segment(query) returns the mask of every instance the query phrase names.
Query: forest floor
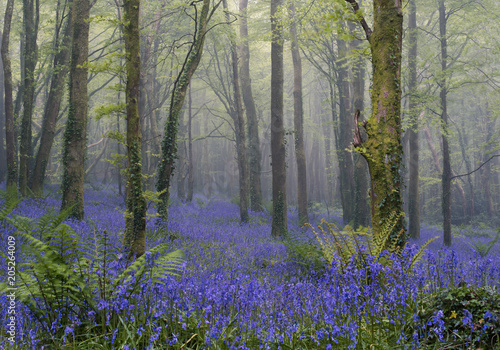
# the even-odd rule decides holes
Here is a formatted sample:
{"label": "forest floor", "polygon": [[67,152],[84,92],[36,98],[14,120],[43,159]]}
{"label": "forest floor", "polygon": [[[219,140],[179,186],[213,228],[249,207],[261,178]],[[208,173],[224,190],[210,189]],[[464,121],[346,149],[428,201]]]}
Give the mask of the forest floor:
{"label": "forest floor", "polygon": [[[12,301],[4,286],[1,298],[0,318],[5,326],[0,331],[0,348],[27,349],[374,349],[436,348],[499,348],[500,308],[498,289],[500,285],[500,241],[484,257],[479,254],[495,236],[495,230],[484,227],[456,229],[452,248],[442,247],[442,231],[424,226],[419,242],[410,241],[401,257],[389,256],[384,260],[369,259],[364,267],[354,262],[343,264],[338,260],[327,267],[312,230],[298,227],[297,211],[291,207],[288,216],[290,238],[286,242],[270,238],[271,215],[266,212],[252,213],[249,224],[240,225],[238,206],[224,199],[198,196],[190,204],[173,199],[167,224],[157,224],[151,202],[147,231],[147,248],[152,250],[127,276],[122,275],[128,265],[120,253],[124,227],[124,199],[112,191],[96,191],[88,189],[85,194],[85,220],[80,222],[65,220],[71,229],[62,229],[57,218],[60,200],[55,192],[42,199],[23,199],[9,216],[35,240],[18,235],[11,223],[0,223],[2,234],[0,265],[0,282],[7,282],[10,237],[15,237],[16,283],[14,312],[9,312]],[[423,243],[435,236],[440,237],[431,243],[416,266],[409,270],[408,263]],[[310,215],[313,226],[323,218],[330,222],[340,223],[340,217],[323,212]],[[158,253],[160,246],[164,252],[175,252],[171,262],[182,254],[181,264],[172,265]],[[15,326],[8,326],[14,314]],[[46,252],[53,248],[54,257]],[[161,274],[170,271],[176,275]]]}

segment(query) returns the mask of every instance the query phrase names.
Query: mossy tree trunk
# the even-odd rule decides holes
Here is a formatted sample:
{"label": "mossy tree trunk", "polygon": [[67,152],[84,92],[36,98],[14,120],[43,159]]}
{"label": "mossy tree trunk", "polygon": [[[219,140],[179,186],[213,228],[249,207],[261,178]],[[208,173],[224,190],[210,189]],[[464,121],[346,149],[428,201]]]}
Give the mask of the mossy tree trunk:
{"label": "mossy tree trunk", "polygon": [[[361,226],[368,227],[370,223],[370,212],[368,196],[368,176],[369,174],[367,160],[359,154],[353,154],[354,172],[354,228]],[[351,45],[350,49],[354,54],[352,74],[352,86],[353,104],[354,110],[364,111],[365,76],[365,59],[360,54],[356,54],[361,48],[361,40],[356,39],[351,41]],[[350,22],[349,25],[351,33],[355,33],[356,28],[354,23]]]}
{"label": "mossy tree trunk", "polygon": [[71,37],[71,7],[67,17],[61,42],[56,41],[56,53],[53,64],[53,74],[50,87],[49,94],[45,108],[44,116],[41,134],[40,145],[36,158],[31,183],[31,189],[35,196],[39,196],[43,194],[43,186],[46,169],[55,135],[57,119],[64,92],[64,85],[69,68]]}
{"label": "mossy tree trunk", "polygon": [[13,187],[17,189],[17,168],[15,144],[14,129],[14,113],[13,108],[12,77],[11,62],[9,52],[9,48],[11,25],[14,4],[14,0],[8,0],[5,12],[3,33],[2,38],[1,52],[4,76],[4,83],[5,131],[6,153],[7,177],[7,187],[9,188]]}
{"label": "mossy tree trunk", "polygon": [[196,3],[192,3],[195,9],[197,15],[194,17],[196,21],[194,37],[184,63],[174,84],[171,97],[171,101],[162,144],[162,153],[158,169],[157,190],[160,194],[157,209],[162,220],[166,221],[168,217],[168,207],[170,180],[174,170],[174,164],[177,152],[177,144],[176,140],[179,122],[179,118],[185,98],[186,92],[192,76],[197,68],[202,56],[204,42],[208,26],[209,19],[220,3],[216,4],[210,11],[210,0],[203,0],[201,11],[196,7]]}
{"label": "mossy tree trunk", "polygon": [[127,131],[128,173],[126,192],[127,196],[126,205],[126,223],[123,247],[130,261],[144,254],[145,250],[146,202],[142,192],[141,140],[141,129],[139,111],[139,89],[141,62],[140,57],[139,15],[140,7],[140,0],[124,0],[124,23],[123,27],[125,43],[126,61],[126,72],[127,76],[126,91]]}
{"label": "mossy tree trunk", "polygon": [[286,184],[286,149],[284,137],[283,110],[283,84],[284,80],[283,71],[283,30],[279,14],[279,10],[283,4],[283,0],[271,0],[271,31],[272,35],[271,48],[271,150],[272,172],[272,190],[273,210],[272,227],[271,236],[284,238],[287,234],[287,207]]}
{"label": "mossy tree trunk", "polygon": [[[400,234],[401,230],[405,231],[405,223],[402,215],[403,211],[400,170],[402,159],[400,103],[401,105],[401,61],[403,26],[402,4],[400,0],[373,0],[374,20],[373,33],[359,11],[359,7],[355,0],[346,0],[351,4],[359,19],[370,45],[372,58],[373,82],[371,98],[372,102],[372,114],[368,121],[363,123],[368,138],[363,141],[358,125],[359,111],[356,111],[354,143],[355,149],[364,156],[368,163],[371,181],[371,213],[373,233],[377,235],[381,233],[388,217],[392,214],[400,216],[391,233],[392,239]],[[406,234],[399,236],[399,245],[403,245],[406,240]]]}
{"label": "mossy tree trunk", "polygon": [[[4,74],[3,63],[0,55],[0,182],[4,182],[7,169],[6,152],[4,139],[5,137],[5,101],[3,97],[5,88],[4,81]],[[0,37],[2,36],[0,31]]]}
{"label": "mossy tree trunk", "polygon": [[409,23],[408,27],[409,33],[409,48],[408,57],[409,79],[409,84],[408,88],[410,93],[409,101],[410,127],[408,131],[409,135],[409,199],[408,203],[409,229],[409,236],[415,239],[420,238],[420,212],[419,189],[419,137],[418,124],[417,81],[417,49],[416,0],[410,0],[409,5]]}
{"label": "mossy tree trunk", "polygon": [[248,151],[249,179],[250,205],[253,211],[263,211],[261,181],[261,156],[257,113],[252,91],[250,73],[250,68],[249,64],[250,58],[250,53],[248,39],[247,12],[248,0],[240,0],[239,6],[241,17],[239,20],[240,24],[240,59],[241,63],[240,72],[240,77],[242,98],[245,106],[247,119]]}
{"label": "mossy tree trunk", "polygon": [[88,0],[74,0],[72,10],[72,45],[70,66],[69,99],[69,110],[64,137],[63,160],[63,172],[62,189],[63,193],[61,210],[71,208],[70,216],[77,219],[82,220],[84,216],[84,162],[86,147],[87,119],[88,106],[87,97],[87,79],[88,75],[86,65],[88,57],[89,19],[90,5]]}
{"label": "mossy tree trunk", "polygon": [[290,0],[288,5],[291,18],[290,30],[291,40],[291,49],[294,73],[294,84],[293,88],[294,108],[294,125],[295,149],[297,168],[297,198],[299,221],[299,226],[309,222],[307,191],[307,176],[306,161],[304,145],[303,108],[302,81],[302,65],[297,36],[297,25],[295,19],[296,12],[295,7],[294,0]]}
{"label": "mossy tree trunk", "polygon": [[19,180],[19,187],[21,195],[26,196],[28,193],[28,185],[30,169],[30,162],[32,154],[32,118],[34,106],[35,80],[35,69],[37,62],[37,40],[39,17],[39,9],[40,5],[38,0],[23,0],[23,21],[25,40],[23,49],[24,61],[24,65],[23,114],[21,126],[20,145]]}

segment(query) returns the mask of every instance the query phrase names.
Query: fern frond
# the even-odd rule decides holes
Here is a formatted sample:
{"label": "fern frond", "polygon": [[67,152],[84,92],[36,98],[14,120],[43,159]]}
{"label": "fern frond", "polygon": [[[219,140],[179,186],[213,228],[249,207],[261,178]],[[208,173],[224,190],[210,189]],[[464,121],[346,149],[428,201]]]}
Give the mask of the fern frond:
{"label": "fern frond", "polygon": [[0,191],[0,198],[4,200],[3,204],[0,208],[0,222],[6,219],[7,217],[13,210],[19,204],[20,200],[15,189],[10,189],[7,191]]}
{"label": "fern frond", "polygon": [[[124,270],[119,276],[115,278],[112,284],[114,288],[122,283],[126,283],[133,277],[138,281],[144,274],[148,268],[148,263],[147,259],[149,255],[154,258],[164,253],[170,246],[167,244],[159,244],[159,245],[151,249],[137,259]],[[178,272],[184,256],[182,250],[177,250],[155,260],[161,262],[161,266],[155,272],[154,278],[157,279],[166,275],[174,275],[173,271]]]}
{"label": "fern frond", "polygon": [[407,271],[408,271],[412,270],[419,261],[421,258],[424,252],[430,243],[437,239],[438,238],[437,236],[428,240],[424,245],[420,247],[419,251],[413,257],[409,265],[408,266]]}

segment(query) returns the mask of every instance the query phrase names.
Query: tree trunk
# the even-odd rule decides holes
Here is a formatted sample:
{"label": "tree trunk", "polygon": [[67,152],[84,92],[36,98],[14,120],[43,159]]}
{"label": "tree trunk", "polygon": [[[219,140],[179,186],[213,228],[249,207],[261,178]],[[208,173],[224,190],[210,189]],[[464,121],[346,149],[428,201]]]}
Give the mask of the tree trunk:
{"label": "tree trunk", "polygon": [[392,239],[399,237],[398,245],[403,246],[406,241],[406,234],[399,234],[405,230],[405,224],[403,216],[403,204],[401,194],[401,179],[400,170],[402,159],[400,106],[401,102],[401,61],[403,26],[403,18],[400,0],[373,0],[374,20],[373,33],[359,11],[357,3],[353,0],[348,0],[359,17],[369,42],[372,56],[373,81],[372,92],[372,114],[369,120],[363,124],[367,133],[367,140],[363,141],[356,120],[355,125],[354,146],[367,160],[370,172],[371,182],[371,213],[373,233],[377,235],[381,234],[385,223],[392,214],[399,217],[390,235]]}
{"label": "tree trunk", "polygon": [[194,176],[193,155],[192,132],[192,121],[193,117],[192,110],[192,94],[191,87],[189,87],[188,123],[188,181],[188,191],[186,201],[191,202],[193,197],[194,187]]}
{"label": "tree trunk", "polygon": [[[231,38],[231,54],[232,76],[233,96],[234,106],[231,107],[232,111],[231,115],[234,123],[235,136],[239,178],[239,195],[240,219],[241,223],[245,223],[249,221],[248,206],[248,171],[245,135],[245,125],[243,111],[243,106],[240,88],[238,66],[238,58],[236,42]],[[227,0],[223,0],[223,8],[227,11]],[[230,23],[229,13],[226,12],[226,20]]]}
{"label": "tree trunk", "polygon": [[56,53],[53,64],[53,74],[48,98],[45,106],[45,110],[41,134],[40,146],[36,158],[31,185],[31,189],[35,196],[39,196],[43,194],[43,186],[47,164],[49,158],[55,135],[57,119],[59,114],[60,106],[64,92],[65,79],[69,68],[70,49],[71,41],[71,8],[66,21],[62,42],[56,42]]}
{"label": "tree trunk", "polygon": [[186,147],[184,138],[185,132],[184,118],[185,112],[184,108],[179,115],[179,130],[180,132],[177,138],[177,142],[178,152],[176,162],[176,166],[178,170],[177,175],[177,198],[182,201],[184,201],[186,196],[185,189],[185,167],[186,151]]}
{"label": "tree trunk", "polygon": [[123,248],[130,261],[144,254],[145,250],[146,202],[142,192],[141,142],[141,131],[139,110],[140,76],[141,63],[140,58],[140,43],[139,24],[140,0],[124,0],[124,27],[123,25],[125,43],[127,80],[126,87],[127,133],[128,168],[127,189],[125,233],[123,244]]}
{"label": "tree trunk", "polygon": [[241,65],[240,72],[241,92],[246,111],[248,136],[248,154],[249,176],[249,185],[251,210],[256,211],[263,211],[261,181],[261,162],[260,143],[258,129],[258,121],[256,109],[252,92],[249,63],[250,55],[248,40],[247,15],[247,10],[248,0],[240,0],[239,6],[241,15],[240,22],[240,55]]}
{"label": "tree trunk", "polygon": [[271,63],[272,67],[271,78],[271,149],[272,171],[272,193],[273,203],[272,236],[284,238],[287,234],[287,210],[286,187],[286,148],[284,142],[283,107],[283,83],[284,79],[283,74],[283,30],[278,10],[283,4],[283,0],[271,0],[271,31],[272,35],[271,48]]}
{"label": "tree trunk", "polygon": [[439,0],[439,24],[440,34],[442,78],[440,82],[440,91],[441,113],[443,165],[442,182],[442,201],[443,223],[443,230],[444,244],[451,247],[451,178],[451,168],[449,147],[448,140],[448,126],[447,103],[447,82],[446,78],[447,64],[448,57],[447,52],[446,21],[447,21],[444,0]]}
{"label": "tree trunk", "polygon": [[[4,71],[3,62],[0,55],[0,182],[4,181],[7,170],[6,149],[4,145],[5,131],[5,119],[6,119],[4,94],[5,90]],[[1,37],[1,31],[0,34]]]}
{"label": "tree trunk", "polygon": [[408,57],[409,79],[409,100],[410,126],[408,131],[409,135],[409,198],[408,202],[409,230],[409,235],[414,239],[420,239],[420,212],[419,189],[419,135],[418,131],[419,121],[417,89],[417,44],[416,5],[416,0],[410,0],[409,5],[409,48]]}
{"label": "tree trunk", "polygon": [[348,72],[345,61],[347,52],[346,44],[342,39],[337,40],[338,51],[337,74],[338,72],[337,82],[337,86],[339,94],[339,109],[338,138],[337,151],[339,166],[339,172],[341,191],[341,198],[343,213],[343,220],[346,225],[354,219],[354,196],[355,192],[354,183],[354,171],[352,155],[348,150],[350,147],[352,131],[351,100]]}
{"label": "tree trunk", "polygon": [[72,12],[72,47],[70,68],[69,99],[69,110],[64,137],[63,164],[64,168],[62,186],[63,195],[61,209],[65,210],[71,208],[70,216],[81,221],[84,216],[84,161],[86,148],[87,116],[88,103],[87,98],[87,80],[88,76],[85,64],[88,58],[89,18],[90,7],[89,0],[74,0]]}
{"label": "tree trunk", "polygon": [[[354,228],[361,226],[368,227],[370,223],[370,215],[368,195],[368,165],[364,157],[357,153],[353,154],[354,168]],[[354,110],[364,111],[365,73],[365,65],[364,58],[355,51],[360,51],[361,41],[356,39],[352,41],[352,47],[351,51],[356,55],[354,59],[352,72],[353,76],[352,89]],[[350,22],[349,24],[351,32],[355,34],[355,25]]]}
{"label": "tree trunk", "polygon": [[295,151],[297,167],[297,197],[298,205],[299,225],[303,225],[309,221],[307,191],[307,175],[305,154],[304,145],[303,108],[302,83],[302,65],[297,36],[297,26],[294,18],[296,13],[295,9],[294,0],[290,0],[289,4],[290,18],[291,16],[290,33],[292,42],[291,46],[294,74],[294,85],[293,89],[294,107],[294,125],[295,147]]}
{"label": "tree trunk", "polygon": [[[203,0],[203,5],[195,24],[197,28],[188,54],[184,64],[174,84],[169,111],[168,118],[165,127],[164,138],[162,144],[162,157],[159,165],[157,185],[157,191],[161,193],[159,197],[158,212],[162,220],[166,221],[168,216],[168,204],[170,180],[174,170],[174,163],[177,152],[177,147],[176,140],[180,115],[189,83],[192,76],[196,70],[200,61],[202,55],[204,42],[208,28],[210,0]],[[197,6],[194,2],[191,6]],[[216,5],[213,11],[219,5]]]}
{"label": "tree trunk", "polygon": [[39,0],[23,0],[23,22],[25,34],[24,55],[25,63],[24,68],[23,111],[23,115],[21,127],[20,150],[19,183],[19,187],[21,195],[26,196],[28,193],[28,186],[30,167],[30,162],[32,154],[32,120],[34,105],[35,79],[35,69],[37,61],[37,42],[39,11]]}

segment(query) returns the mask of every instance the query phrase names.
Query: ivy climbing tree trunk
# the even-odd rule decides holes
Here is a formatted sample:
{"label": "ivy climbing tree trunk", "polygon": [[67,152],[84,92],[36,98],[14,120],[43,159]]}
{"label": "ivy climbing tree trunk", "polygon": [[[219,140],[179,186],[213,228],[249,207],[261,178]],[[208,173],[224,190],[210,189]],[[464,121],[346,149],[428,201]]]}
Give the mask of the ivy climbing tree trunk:
{"label": "ivy climbing tree trunk", "polygon": [[381,234],[385,223],[391,215],[396,215],[398,219],[391,233],[391,238],[399,237],[398,245],[403,245],[406,240],[406,235],[399,233],[405,230],[401,189],[401,179],[400,170],[402,159],[400,103],[401,105],[401,61],[403,26],[402,4],[400,0],[373,0],[373,33],[359,10],[359,6],[355,0],[345,0],[350,3],[362,26],[369,42],[372,58],[373,81],[371,97],[372,103],[372,114],[368,121],[363,123],[368,139],[363,140],[358,126],[359,110],[355,114],[355,120],[354,147],[367,159],[371,181],[371,213],[373,233],[377,235]]}
{"label": "ivy climbing tree trunk", "polygon": [[271,0],[271,33],[272,35],[271,46],[271,141],[272,181],[272,190],[273,210],[272,227],[271,236],[284,238],[287,234],[287,208],[286,185],[286,149],[284,141],[283,108],[283,83],[284,79],[283,72],[283,30],[279,13],[280,8],[283,4],[283,0]]}
{"label": "ivy climbing tree trunk", "polygon": [[37,62],[37,40],[39,16],[39,0],[23,0],[23,22],[25,35],[24,50],[24,65],[23,114],[21,126],[20,145],[19,180],[19,187],[21,195],[26,196],[28,193],[28,187],[30,164],[32,153],[32,120],[34,105],[35,81],[35,69]]}
{"label": "ivy climbing tree trunk", "polygon": [[14,0],[8,0],[5,13],[4,22],[4,26],[2,38],[1,54],[2,58],[4,75],[5,111],[5,129],[6,151],[7,177],[7,188],[17,188],[17,168],[15,144],[14,127],[13,95],[12,90],[12,77],[11,62],[9,52],[10,33],[14,2]]}
{"label": "ivy climbing tree trunk", "polygon": [[250,53],[248,39],[247,12],[248,0],[240,0],[239,6],[241,18],[239,19],[240,25],[240,59],[241,63],[240,72],[240,77],[242,98],[245,106],[247,119],[249,180],[250,203],[252,211],[263,211],[262,201],[261,178],[261,163],[260,142],[259,138],[257,113],[252,91],[250,73]]}
{"label": "ivy climbing tree trunk", "polygon": [[62,40],[56,43],[56,48],[57,52],[54,58],[53,67],[54,73],[52,77],[48,98],[45,106],[45,110],[41,133],[40,146],[36,157],[31,184],[31,189],[35,196],[39,196],[43,194],[43,185],[45,176],[46,168],[49,158],[55,135],[57,119],[59,113],[60,107],[64,92],[65,81],[69,68],[71,37],[71,7],[66,22]]}
{"label": "ivy climbing tree trunk", "polygon": [[[354,172],[354,228],[361,226],[368,227],[370,223],[370,213],[368,195],[368,165],[365,158],[358,153],[353,154]],[[365,59],[359,53],[362,44],[360,40],[356,39],[351,41],[351,50],[353,53],[352,86],[353,104],[354,110],[364,111],[365,74]],[[349,22],[350,32],[355,33],[356,27],[355,23]]]}
{"label": "ivy climbing tree trunk", "polygon": [[218,2],[210,11],[210,0],[203,0],[201,10],[198,14],[198,9],[195,1],[191,4],[194,8],[196,15],[194,16],[195,22],[195,31],[190,48],[183,65],[174,84],[171,97],[171,101],[163,138],[162,143],[162,153],[158,169],[157,190],[160,194],[157,209],[162,220],[166,221],[168,217],[168,207],[170,180],[174,170],[174,163],[177,152],[177,147],[176,140],[179,122],[179,118],[185,98],[186,92],[192,76],[196,70],[202,56],[203,48],[209,20],[213,13],[220,4]]}
{"label": "ivy climbing tree trunk", "polygon": [[63,191],[61,210],[71,209],[70,216],[81,221],[84,216],[84,162],[86,147],[87,119],[87,71],[86,64],[88,57],[89,19],[90,5],[88,0],[74,0],[72,10],[72,45],[70,66],[69,105],[68,117],[64,136],[62,193]]}
{"label": "ivy climbing tree trunk", "polygon": [[293,89],[294,107],[294,125],[295,149],[297,168],[297,196],[298,204],[299,226],[309,222],[307,191],[307,178],[306,161],[304,145],[303,108],[302,79],[302,65],[297,36],[297,25],[295,19],[296,12],[295,7],[294,0],[290,0],[289,5],[289,9],[291,20],[290,26],[291,44],[291,49],[294,73],[294,85]]}
{"label": "ivy climbing tree trunk", "polygon": [[141,129],[138,102],[139,104],[139,87],[141,63],[140,58],[139,15],[140,7],[140,0],[124,0],[124,23],[123,27],[125,43],[126,61],[126,73],[127,77],[126,90],[127,134],[128,168],[128,174],[126,192],[127,196],[126,205],[126,221],[123,248],[130,261],[144,254],[145,250],[146,202],[142,192],[141,142]]}
{"label": "ivy climbing tree trunk", "polygon": [[[5,101],[3,97],[5,89],[4,78],[4,74],[3,63],[0,55],[0,182],[4,182],[7,169],[6,152],[4,139],[5,137]],[[1,37],[1,31],[0,34]]]}
{"label": "ivy climbing tree trunk", "polygon": [[417,32],[416,17],[417,11],[416,4],[416,0],[409,0],[409,23],[408,27],[409,33],[409,50],[408,54],[409,84],[408,88],[410,93],[409,100],[410,126],[408,131],[409,135],[409,199],[408,203],[409,225],[409,235],[414,239],[420,238],[420,212],[419,189],[419,140],[418,121],[417,84]]}

